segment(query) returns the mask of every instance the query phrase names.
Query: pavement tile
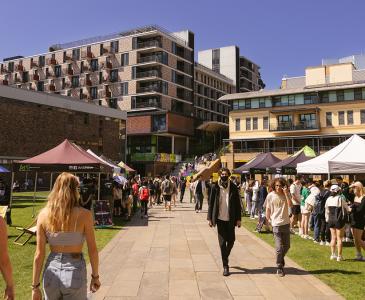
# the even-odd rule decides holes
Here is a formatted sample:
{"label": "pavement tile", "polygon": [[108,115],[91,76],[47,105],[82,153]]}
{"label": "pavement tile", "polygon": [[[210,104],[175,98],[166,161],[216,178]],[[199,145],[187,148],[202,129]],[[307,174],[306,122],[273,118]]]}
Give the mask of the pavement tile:
{"label": "pavement tile", "polygon": [[113,284],[108,291],[106,295],[108,297],[127,296],[137,296],[140,285],[140,281],[138,280],[134,280],[136,281],[128,281],[118,282],[117,284]]}
{"label": "pavement tile", "polygon": [[190,296],[195,297],[199,297],[199,291],[196,280],[195,279],[193,280],[170,280],[169,285],[169,296],[185,296],[189,297]]}
{"label": "pavement tile", "polygon": [[225,279],[225,281],[231,294],[234,296],[260,296],[262,295],[258,288],[257,287],[254,281],[247,276],[243,276],[238,279],[229,278]]}

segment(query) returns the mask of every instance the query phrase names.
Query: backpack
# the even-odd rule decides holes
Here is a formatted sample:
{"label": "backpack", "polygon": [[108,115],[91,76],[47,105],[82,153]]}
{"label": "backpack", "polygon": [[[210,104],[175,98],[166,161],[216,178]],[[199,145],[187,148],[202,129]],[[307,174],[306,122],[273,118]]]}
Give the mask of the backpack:
{"label": "backpack", "polygon": [[140,200],[143,201],[148,201],[149,197],[149,191],[147,187],[142,187],[142,189],[140,193]]}
{"label": "backpack", "polygon": [[344,208],[343,208],[342,204],[342,200],[341,196],[338,196],[337,202],[338,200],[337,206],[335,212],[335,218],[338,224],[345,224],[345,223],[348,219],[348,215]]}
{"label": "backpack", "polygon": [[169,180],[165,180],[162,184],[162,190],[163,194],[170,195],[172,194],[173,190],[172,184]]}
{"label": "backpack", "polygon": [[316,194],[313,210],[313,214],[317,214],[324,215],[325,213],[325,203],[330,194],[328,190],[322,190],[317,196]]}
{"label": "backpack", "polygon": [[136,197],[138,194],[139,187],[138,184],[133,184],[132,189],[133,189],[133,193]]}

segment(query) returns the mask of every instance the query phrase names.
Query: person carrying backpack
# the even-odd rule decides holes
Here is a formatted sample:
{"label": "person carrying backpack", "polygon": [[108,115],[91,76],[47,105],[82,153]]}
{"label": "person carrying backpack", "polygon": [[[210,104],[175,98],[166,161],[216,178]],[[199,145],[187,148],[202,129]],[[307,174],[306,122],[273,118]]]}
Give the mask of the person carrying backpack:
{"label": "person carrying backpack", "polygon": [[136,212],[138,203],[139,186],[137,180],[135,179],[131,182],[133,182],[132,186],[133,200],[133,212]]}
{"label": "person carrying backpack", "polygon": [[170,176],[168,175],[166,175],[164,180],[161,185],[161,189],[162,193],[165,203],[165,210],[167,210],[171,211],[171,199],[173,192],[173,185],[171,181],[170,180]]}
{"label": "person carrying backpack", "polygon": [[148,203],[150,195],[147,181],[143,181],[142,184],[142,185],[139,190],[139,198],[141,205],[141,218],[143,218],[143,211],[144,213],[144,217],[147,218],[148,218]]}
{"label": "person carrying backpack", "polygon": [[331,184],[331,180],[324,181],[324,185],[319,194],[316,196],[312,213],[314,218],[314,243],[320,243],[320,245],[324,245],[329,244],[330,240],[330,231],[325,219],[325,204],[327,199],[331,194],[330,190]]}

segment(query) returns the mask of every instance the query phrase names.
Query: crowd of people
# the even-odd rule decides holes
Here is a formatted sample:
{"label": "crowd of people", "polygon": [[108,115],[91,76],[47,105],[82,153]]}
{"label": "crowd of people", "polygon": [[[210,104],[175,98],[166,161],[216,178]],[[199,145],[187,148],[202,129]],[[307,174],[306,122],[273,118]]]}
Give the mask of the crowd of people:
{"label": "crowd of people", "polygon": [[[304,239],[311,240],[317,244],[331,247],[331,252],[330,259],[339,261],[343,260],[342,250],[343,246],[343,242],[353,242],[355,246],[356,251],[354,259],[358,261],[365,260],[362,254],[361,249],[365,250],[364,234],[365,220],[365,201],[364,188],[361,182],[357,181],[349,185],[339,176],[334,179],[325,181],[320,180],[316,181],[310,178],[305,178],[298,175],[294,180],[290,179],[287,181],[281,179],[280,185],[285,188],[290,199],[290,206],[288,206],[288,219],[284,222],[287,227],[289,234],[295,234]],[[267,212],[272,212],[272,207],[270,207],[271,200],[275,191],[275,185],[269,183],[266,177],[260,182],[253,180],[247,180],[238,185],[241,189],[244,196],[244,201],[243,206],[251,219],[258,218],[258,223],[269,228],[269,222],[273,227],[277,219]],[[279,213],[280,218],[284,218],[283,211]],[[308,232],[313,231],[312,237]],[[282,199],[283,204],[287,202]]]}

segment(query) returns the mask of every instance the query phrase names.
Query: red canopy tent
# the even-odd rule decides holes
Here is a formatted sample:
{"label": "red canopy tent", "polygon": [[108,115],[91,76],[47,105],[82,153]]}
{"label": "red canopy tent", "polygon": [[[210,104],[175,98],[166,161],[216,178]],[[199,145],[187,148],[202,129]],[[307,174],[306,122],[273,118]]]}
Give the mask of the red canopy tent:
{"label": "red canopy tent", "polygon": [[[113,171],[111,167],[105,164],[78,146],[66,139],[59,145],[45,152],[31,158],[13,163],[13,168],[12,185],[14,178],[14,172],[26,172],[35,171],[36,173],[34,191],[36,191],[37,186],[38,172],[51,172],[51,185],[52,183],[52,176],[53,172],[89,173],[99,173],[99,184],[98,201],[100,198],[100,177],[101,173],[112,173]],[[35,200],[35,192],[34,193],[34,202]]]}

